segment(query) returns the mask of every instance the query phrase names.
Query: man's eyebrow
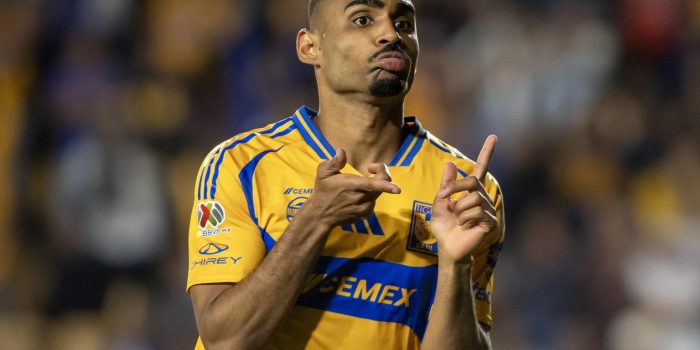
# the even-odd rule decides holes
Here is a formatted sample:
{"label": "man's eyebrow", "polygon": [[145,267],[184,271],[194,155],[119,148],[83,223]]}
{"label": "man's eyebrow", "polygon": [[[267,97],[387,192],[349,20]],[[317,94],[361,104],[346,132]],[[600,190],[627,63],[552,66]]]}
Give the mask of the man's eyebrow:
{"label": "man's eyebrow", "polygon": [[415,9],[414,5],[410,2],[406,1],[401,1],[397,4],[397,8],[396,12],[403,13],[415,13]]}
{"label": "man's eyebrow", "polygon": [[353,6],[364,5],[370,7],[378,8],[382,8],[386,5],[383,1],[379,0],[352,0],[345,6],[345,10]]}
{"label": "man's eyebrow", "polygon": [[[351,7],[356,6],[362,5],[375,8],[382,8],[386,5],[383,1],[379,0],[352,0],[346,5],[345,10]],[[401,1],[397,4],[397,8],[396,12],[401,13],[415,13],[415,7],[411,2],[407,1]]]}

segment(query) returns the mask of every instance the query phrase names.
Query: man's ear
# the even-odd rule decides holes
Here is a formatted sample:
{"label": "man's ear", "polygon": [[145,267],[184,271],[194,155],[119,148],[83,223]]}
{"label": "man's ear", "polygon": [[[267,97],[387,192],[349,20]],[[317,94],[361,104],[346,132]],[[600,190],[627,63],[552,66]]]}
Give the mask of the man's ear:
{"label": "man's ear", "polygon": [[296,42],[296,48],[298,57],[301,62],[306,64],[313,65],[318,65],[320,57],[320,49],[319,49],[316,35],[307,28],[303,28],[298,32]]}

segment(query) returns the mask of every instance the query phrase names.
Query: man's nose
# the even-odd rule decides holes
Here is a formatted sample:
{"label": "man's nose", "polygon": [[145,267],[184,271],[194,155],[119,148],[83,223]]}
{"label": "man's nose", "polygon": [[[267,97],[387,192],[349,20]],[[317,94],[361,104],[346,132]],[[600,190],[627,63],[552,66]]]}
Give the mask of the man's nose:
{"label": "man's nose", "polygon": [[392,44],[396,42],[402,42],[402,39],[397,29],[394,25],[394,20],[387,20],[383,21],[382,25],[378,26],[380,32],[378,33],[377,38],[377,46],[385,46],[389,44]]}

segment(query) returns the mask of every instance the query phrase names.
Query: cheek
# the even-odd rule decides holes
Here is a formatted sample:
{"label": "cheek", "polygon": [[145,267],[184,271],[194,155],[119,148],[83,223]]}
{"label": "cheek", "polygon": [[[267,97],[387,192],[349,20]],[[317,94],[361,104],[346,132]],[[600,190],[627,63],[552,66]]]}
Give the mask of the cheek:
{"label": "cheek", "polygon": [[336,71],[351,72],[357,70],[359,63],[359,55],[350,47],[338,47],[335,55],[333,64]]}
{"label": "cheek", "polygon": [[338,72],[352,72],[366,69],[367,63],[367,58],[364,57],[362,52],[359,48],[357,41],[347,37],[335,40],[332,45],[329,45],[327,54],[329,54],[327,60],[330,66],[331,70]]}
{"label": "cheek", "polygon": [[410,40],[406,40],[407,49],[414,62],[414,64],[417,62],[420,50],[419,42],[418,41],[415,37]]}

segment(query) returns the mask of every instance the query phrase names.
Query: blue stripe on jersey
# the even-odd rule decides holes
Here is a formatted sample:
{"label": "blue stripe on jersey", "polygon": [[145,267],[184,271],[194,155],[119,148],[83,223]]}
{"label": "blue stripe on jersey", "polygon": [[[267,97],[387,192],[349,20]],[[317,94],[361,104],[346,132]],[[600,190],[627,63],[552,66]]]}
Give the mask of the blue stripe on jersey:
{"label": "blue stripe on jersey", "polygon": [[[286,118],[274,124],[269,128],[260,132],[253,133],[240,140],[237,140],[230,145],[225,148],[223,148],[216,164],[214,174],[212,178],[210,193],[210,198],[215,199],[216,190],[216,186],[219,174],[219,170],[220,166],[223,161],[226,151],[232,149],[238,145],[246,143],[255,137],[261,135],[273,133],[279,128],[286,123],[290,121],[290,118]],[[205,180],[204,199],[207,199],[206,196],[207,189],[206,185],[208,181],[208,175]]]}
{"label": "blue stripe on jersey", "polygon": [[259,226],[258,227],[264,242],[266,248],[266,252],[270,252],[273,247],[275,246],[276,242],[268,232],[263,228]]}
{"label": "blue stripe on jersey", "polygon": [[350,225],[342,225],[341,228],[344,231],[350,232],[354,232],[353,227]]}
{"label": "blue stripe on jersey", "polygon": [[[219,153],[223,147],[224,146],[219,146],[216,151],[212,156],[207,166],[206,175],[207,180],[209,177],[211,166],[213,164],[214,160]],[[198,200],[202,200],[201,196],[203,180],[205,176],[204,169],[202,174],[201,174],[198,186],[198,192],[197,196]],[[206,194],[206,189],[205,192]]]}
{"label": "blue stripe on jersey", "polygon": [[[452,155],[455,156],[460,159],[465,159],[464,157],[458,154],[456,154],[448,149],[444,147],[443,147],[429,135],[426,136],[429,138],[430,143],[439,149],[444,152]],[[457,167],[457,171],[461,176],[466,177],[470,176],[465,172],[458,168]]]}
{"label": "blue stripe on jersey", "polygon": [[295,114],[294,121],[297,125],[298,130],[305,141],[316,153],[320,159],[325,160],[329,160],[328,156],[324,153],[316,143],[311,137],[307,131],[303,124]]}
{"label": "blue stripe on jersey", "polygon": [[381,322],[393,322],[403,324],[411,328],[421,341],[427,327],[429,311],[434,299],[437,277],[437,265],[422,267],[413,267],[385,261],[374,260],[369,258],[352,259],[321,256],[313,270],[314,275],[304,293],[299,297],[297,304],[303,306]]}
{"label": "blue stripe on jersey", "polygon": [[448,153],[452,154],[453,153],[449,150],[443,147],[434,140],[431,137],[430,139],[430,143],[432,144],[442,151],[446,153]]}
{"label": "blue stripe on jersey", "polygon": [[312,121],[311,118],[312,114],[314,116],[318,114],[318,112],[312,109],[305,106],[302,106],[299,111],[300,111],[300,115],[304,118],[309,127],[310,132],[314,134],[330,157],[335,157],[335,151],[327,140],[318,129]]}
{"label": "blue stripe on jersey", "polygon": [[272,139],[283,136],[288,134],[297,128],[294,124],[285,130],[275,134],[271,136]]}
{"label": "blue stripe on jersey", "polygon": [[418,152],[421,148],[425,140],[425,135],[417,135],[418,140],[416,142],[413,147],[412,147],[410,152],[401,164],[401,166],[406,166],[410,165]]}
{"label": "blue stripe on jersey", "polygon": [[360,219],[355,222],[355,225],[357,229],[357,232],[363,234],[368,234],[369,232],[364,222],[364,220]]}
{"label": "blue stripe on jersey", "polygon": [[[218,179],[220,166],[223,161],[226,151],[227,151],[242,143],[246,143],[256,136],[256,134],[251,134],[240,140],[237,140],[230,145],[223,149],[217,161],[211,183],[209,198],[215,199],[216,187],[217,181]],[[209,179],[208,173],[205,180],[204,193],[204,199],[207,199],[207,186]]]}
{"label": "blue stripe on jersey", "polygon": [[372,231],[372,234],[377,235],[384,235],[384,233],[379,222],[377,217],[375,213],[373,213],[367,220]]}
{"label": "blue stripe on jersey", "polygon": [[252,220],[258,228],[265,243],[268,253],[274,244],[274,239],[261,227],[260,227],[258,219],[255,213],[253,194],[253,187],[252,178],[255,170],[261,159],[267,154],[277,152],[285,146],[283,146],[276,149],[268,150],[262,152],[255,156],[249,163],[244,166],[239,174],[239,178],[246,200],[250,216]]}
{"label": "blue stripe on jersey", "polygon": [[396,166],[407,150],[413,141],[415,137],[413,130],[411,130],[409,134],[404,141],[399,149],[395,155],[389,163],[388,166]]}
{"label": "blue stripe on jersey", "polygon": [[430,136],[428,136],[430,143],[432,144],[443,152],[448,153],[460,159],[467,159],[461,155],[454,152],[448,149],[444,144],[442,145],[437,141]]}

